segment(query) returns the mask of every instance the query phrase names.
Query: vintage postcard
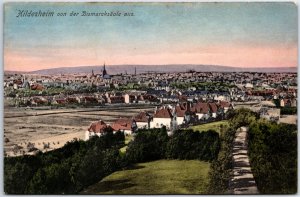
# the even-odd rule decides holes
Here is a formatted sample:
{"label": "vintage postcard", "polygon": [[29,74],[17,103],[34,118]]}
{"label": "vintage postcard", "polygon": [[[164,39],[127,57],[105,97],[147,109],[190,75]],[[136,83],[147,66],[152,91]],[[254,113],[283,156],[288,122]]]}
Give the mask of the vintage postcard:
{"label": "vintage postcard", "polygon": [[218,2],[213,3],[195,2],[92,2],[8,2],[3,5],[4,15],[4,130],[3,134],[4,164],[4,194],[130,194],[166,194],[171,195],[198,194],[295,194],[297,190],[297,117],[298,11],[297,5],[291,2]]}

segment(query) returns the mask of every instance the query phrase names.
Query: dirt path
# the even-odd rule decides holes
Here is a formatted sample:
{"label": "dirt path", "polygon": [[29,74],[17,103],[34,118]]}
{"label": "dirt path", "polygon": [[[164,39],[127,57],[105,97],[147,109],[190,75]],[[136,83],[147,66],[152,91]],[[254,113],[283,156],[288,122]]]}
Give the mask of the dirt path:
{"label": "dirt path", "polygon": [[237,130],[236,137],[234,141],[233,150],[233,178],[232,178],[230,183],[232,190],[233,194],[259,194],[253,175],[251,171],[251,168],[248,156],[248,152],[247,145],[246,141],[247,129],[246,127],[241,127],[241,128]]}

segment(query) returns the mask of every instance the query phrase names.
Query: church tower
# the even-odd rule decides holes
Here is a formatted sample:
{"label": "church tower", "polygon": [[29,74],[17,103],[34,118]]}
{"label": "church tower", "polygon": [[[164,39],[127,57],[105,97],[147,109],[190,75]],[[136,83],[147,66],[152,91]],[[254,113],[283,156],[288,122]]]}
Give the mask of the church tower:
{"label": "church tower", "polygon": [[102,77],[103,76],[107,75],[107,72],[105,67],[105,63],[104,61],[103,71],[102,75],[103,73]]}

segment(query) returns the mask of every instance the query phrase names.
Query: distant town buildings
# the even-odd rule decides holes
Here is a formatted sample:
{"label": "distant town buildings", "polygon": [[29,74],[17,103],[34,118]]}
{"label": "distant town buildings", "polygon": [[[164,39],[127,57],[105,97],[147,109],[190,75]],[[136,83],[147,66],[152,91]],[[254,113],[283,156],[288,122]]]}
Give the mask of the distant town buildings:
{"label": "distant town buildings", "polygon": [[154,107],[152,112],[141,112],[132,117],[123,117],[110,124],[100,121],[91,124],[86,133],[86,138],[95,135],[104,135],[105,128],[109,127],[114,131],[121,131],[129,135],[142,128],[160,128],[164,125],[169,131],[188,124],[199,123],[223,119],[230,109],[242,106],[247,107],[259,113],[265,118],[275,120],[280,116],[280,108],[289,107],[297,107],[297,73],[266,73],[244,72],[240,73],[234,72],[200,72],[168,73],[144,73],[136,74],[136,68],[134,74],[123,73],[115,75],[109,75],[108,69],[104,63],[100,73],[93,70],[89,73],[47,75],[31,74],[16,74],[4,73],[4,96],[10,105],[17,107],[38,107],[43,106],[56,107],[80,107],[114,105],[149,105]]}

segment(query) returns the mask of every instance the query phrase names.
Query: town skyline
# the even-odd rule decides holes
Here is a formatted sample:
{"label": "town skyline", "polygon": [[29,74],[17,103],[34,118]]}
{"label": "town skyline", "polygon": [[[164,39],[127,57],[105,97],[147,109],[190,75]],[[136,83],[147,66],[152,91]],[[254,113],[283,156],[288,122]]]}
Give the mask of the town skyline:
{"label": "town skyline", "polygon": [[102,72],[103,66],[105,64],[108,70],[108,73],[113,75],[124,74],[133,74],[152,73],[150,72],[159,73],[167,73],[190,72],[246,72],[269,73],[292,73],[297,72],[297,67],[239,67],[235,67],[219,65],[213,65],[191,64],[178,64],[156,65],[142,65],[136,64],[126,65],[128,64],[120,65],[112,65],[104,63],[104,64],[80,66],[64,67],[56,67],[52,68],[40,69],[29,71],[4,70],[4,72],[14,73],[35,74],[53,75],[54,74],[87,74],[93,72]]}
{"label": "town skyline", "polygon": [[[135,65],[197,64],[214,65],[221,65],[235,67],[297,67],[297,62],[297,10],[295,4],[291,3],[234,3],[230,4],[222,3],[170,3],[166,4],[160,3],[121,3],[117,4],[111,3],[96,3],[91,6],[84,3],[68,3],[68,7],[60,3],[10,3],[5,5],[4,54],[4,70],[29,71],[59,67],[73,67],[85,65],[100,65],[106,60],[111,65],[118,65],[122,64]],[[30,10],[52,10],[69,13],[73,11],[80,13],[84,10],[93,13],[108,11],[131,12],[135,15],[121,18],[88,16],[82,17],[52,17],[44,18],[26,17],[16,18],[19,9]]]}

